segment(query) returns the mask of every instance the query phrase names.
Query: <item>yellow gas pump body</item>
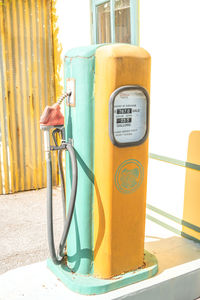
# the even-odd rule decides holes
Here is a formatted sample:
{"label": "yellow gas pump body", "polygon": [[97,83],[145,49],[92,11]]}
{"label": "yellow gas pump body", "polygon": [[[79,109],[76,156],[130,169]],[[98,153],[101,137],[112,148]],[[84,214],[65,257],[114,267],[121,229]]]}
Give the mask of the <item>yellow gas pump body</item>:
{"label": "yellow gas pump body", "polygon": [[[151,59],[149,53],[143,49],[130,45],[110,45],[102,47],[96,50],[95,67],[95,119],[94,172],[95,176],[94,181],[95,186],[94,207],[94,275],[101,278],[110,278],[116,275],[143,267],[144,261],[144,244],[145,222],[146,198],[147,178],[148,156],[148,132],[145,140],[138,145],[119,147],[113,144],[109,135],[109,103],[111,94],[117,89],[124,86],[141,86],[150,94],[150,81]],[[120,185],[120,172],[132,172],[133,168],[135,170],[137,179],[136,187],[132,189],[123,189]]]}

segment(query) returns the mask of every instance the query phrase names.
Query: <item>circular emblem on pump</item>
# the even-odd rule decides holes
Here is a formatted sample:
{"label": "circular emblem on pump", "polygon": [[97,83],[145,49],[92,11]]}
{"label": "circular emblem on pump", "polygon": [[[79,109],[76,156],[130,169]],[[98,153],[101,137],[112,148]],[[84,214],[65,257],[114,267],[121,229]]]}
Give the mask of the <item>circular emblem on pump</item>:
{"label": "circular emblem on pump", "polygon": [[118,190],[123,193],[131,193],[135,191],[141,184],[143,180],[144,174],[144,170],[142,164],[138,161],[134,159],[124,161],[122,164],[120,164],[115,174],[115,184]]}

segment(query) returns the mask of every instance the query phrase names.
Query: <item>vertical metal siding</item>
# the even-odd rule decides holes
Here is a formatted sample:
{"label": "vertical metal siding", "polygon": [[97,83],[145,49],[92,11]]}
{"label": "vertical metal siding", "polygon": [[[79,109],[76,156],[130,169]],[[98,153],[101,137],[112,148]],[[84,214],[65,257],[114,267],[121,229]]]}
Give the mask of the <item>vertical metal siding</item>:
{"label": "vertical metal siding", "polygon": [[[45,158],[43,148],[43,136],[40,130],[39,121],[41,113],[46,105],[50,105],[55,102],[55,85],[53,63],[53,46],[51,16],[51,1],[45,0],[15,0],[9,1],[5,0],[0,2],[0,194],[27,190],[45,187],[46,183],[46,175]],[[54,158],[54,163],[53,168],[54,174],[54,184],[58,183],[56,154],[53,154]]]}

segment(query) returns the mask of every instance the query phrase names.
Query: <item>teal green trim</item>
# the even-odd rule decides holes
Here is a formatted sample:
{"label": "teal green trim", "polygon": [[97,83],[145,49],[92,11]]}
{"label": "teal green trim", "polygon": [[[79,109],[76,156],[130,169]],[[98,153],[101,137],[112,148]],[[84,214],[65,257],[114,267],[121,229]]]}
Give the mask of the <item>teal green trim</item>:
{"label": "teal green trim", "polygon": [[92,6],[93,22],[93,43],[96,44],[97,44],[98,37],[97,30],[97,21],[98,23],[97,16],[97,8],[98,6],[103,4],[106,3],[110,2],[110,0],[92,0]]}
{"label": "teal green trim", "polygon": [[96,10],[96,6],[94,0],[92,3],[92,10],[93,12],[92,17],[93,33],[93,43],[96,44],[97,42],[97,23]]}
{"label": "teal green trim", "polygon": [[149,204],[147,204],[147,208],[153,211],[154,212],[159,214],[179,224],[189,228],[197,232],[200,232],[200,227],[199,227],[188,222],[178,218],[168,213],[153,206]]}
{"label": "teal green trim", "polygon": [[[111,42],[115,44],[115,0],[92,0],[92,4],[93,22],[93,43],[97,43],[97,18],[96,16],[97,12],[96,10],[97,6],[107,2],[110,2],[110,6],[111,24]],[[130,19],[131,25],[130,23],[131,29],[131,44],[133,44],[139,46],[139,0],[130,0]]]}
{"label": "teal green trim", "polygon": [[130,0],[130,8],[131,26],[131,44],[133,44],[139,46],[139,0]]}
{"label": "teal green trim", "polygon": [[149,220],[161,226],[178,235],[182,236],[186,238],[194,241],[200,243],[200,240],[189,235],[184,232],[181,231],[163,222],[155,218],[148,214],[147,213],[146,218]]}
{"label": "teal green trim", "polygon": [[69,59],[71,60],[72,58],[83,59],[87,59],[94,57],[96,50],[99,47],[103,45],[91,45],[87,47],[84,47],[86,46],[73,48],[69,50],[68,51],[65,56],[65,62]]}
{"label": "teal green trim", "polygon": [[168,157],[155,154],[151,153],[150,152],[149,157],[153,159],[158,160],[172,164],[173,164],[184,167],[186,166],[184,161],[179,160]]}
{"label": "teal green trim", "polygon": [[81,294],[87,295],[100,294],[108,292],[146,279],[147,279],[155,275],[158,271],[158,265],[157,260],[155,256],[146,251],[145,252],[144,260],[145,268],[141,268],[112,278],[113,279],[101,279],[90,276],[81,276],[76,273],[72,273],[68,267],[64,265],[55,265],[51,260],[47,260],[47,265],[52,272],[71,290]]}
{"label": "teal green trim", "polygon": [[109,0],[93,0],[93,1],[96,7],[97,6],[111,1]]}
{"label": "teal green trim", "polygon": [[110,0],[110,18],[111,34],[111,42],[114,43],[115,43],[115,0]]}
{"label": "teal green trim", "polygon": [[[96,49],[102,45],[77,48],[68,51],[65,57],[64,70],[65,90],[66,88],[66,80],[72,77],[75,81],[75,107],[65,105],[65,120],[66,140],[72,139],[76,154],[78,169],[78,183],[75,208],[67,240],[67,251],[69,267],[75,272],[82,274],[89,274],[93,272],[93,210],[94,188],[94,120],[94,89],[95,67],[95,57]],[[66,155],[66,200],[68,208],[70,198],[72,173],[70,161],[68,152]]]}
{"label": "teal green trim", "polygon": [[187,168],[195,170],[200,171],[200,165],[196,164],[195,164],[188,162],[183,161],[168,157],[155,154],[151,153],[149,153],[149,157],[152,159],[158,160],[169,163],[175,165],[176,165]]}

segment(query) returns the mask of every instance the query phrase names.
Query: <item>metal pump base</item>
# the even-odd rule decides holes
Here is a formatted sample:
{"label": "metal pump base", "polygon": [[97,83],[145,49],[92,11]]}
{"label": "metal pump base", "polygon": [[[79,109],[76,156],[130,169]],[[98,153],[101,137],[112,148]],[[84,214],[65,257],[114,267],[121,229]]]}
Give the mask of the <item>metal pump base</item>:
{"label": "metal pump base", "polygon": [[64,264],[58,265],[54,264],[51,259],[47,259],[47,265],[50,270],[71,290],[78,293],[86,295],[103,294],[122,287],[153,277],[158,271],[158,265],[156,257],[150,253],[145,250],[144,259],[145,264],[145,268],[141,268],[124,274],[121,274],[111,279],[102,279],[96,278],[91,275],[83,275],[72,273],[70,269]]}

